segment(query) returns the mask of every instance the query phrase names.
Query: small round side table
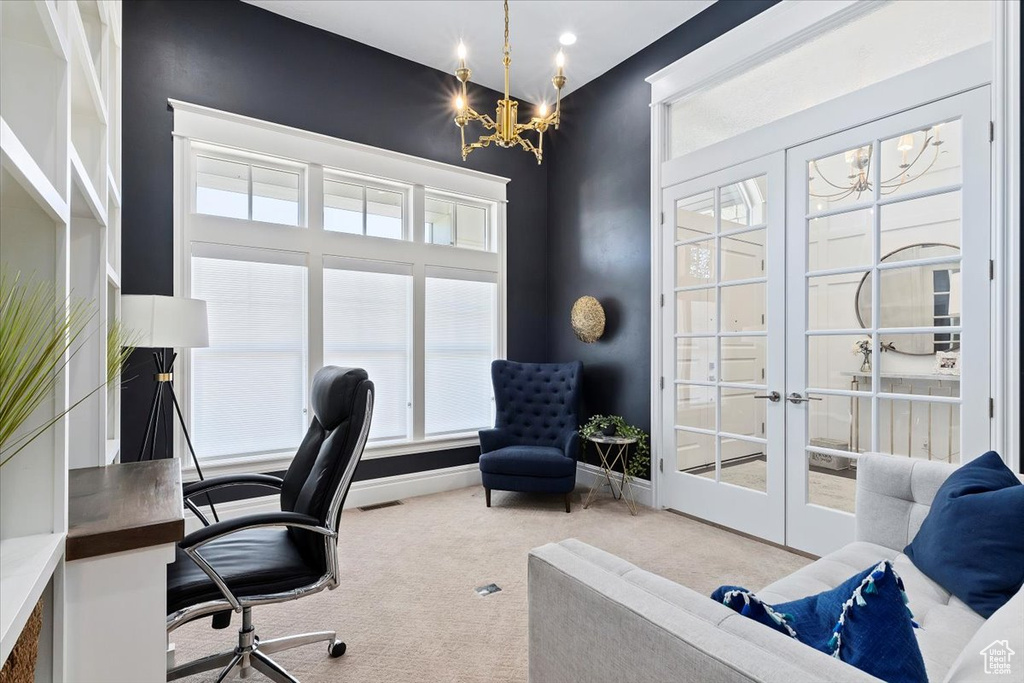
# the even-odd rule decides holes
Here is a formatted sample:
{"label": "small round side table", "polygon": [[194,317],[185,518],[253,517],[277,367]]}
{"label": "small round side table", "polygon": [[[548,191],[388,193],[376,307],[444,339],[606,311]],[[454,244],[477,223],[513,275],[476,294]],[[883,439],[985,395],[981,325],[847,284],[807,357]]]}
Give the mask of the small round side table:
{"label": "small round side table", "polygon": [[[593,443],[599,456],[601,467],[614,499],[624,500],[633,517],[637,515],[637,509],[634,498],[630,478],[626,473],[629,447],[637,442],[637,439],[617,436],[606,436],[598,434],[588,437],[588,441]],[[591,488],[584,502],[585,510],[591,504],[598,489],[605,485],[599,479]],[[621,476],[612,469],[620,461],[622,466]]]}

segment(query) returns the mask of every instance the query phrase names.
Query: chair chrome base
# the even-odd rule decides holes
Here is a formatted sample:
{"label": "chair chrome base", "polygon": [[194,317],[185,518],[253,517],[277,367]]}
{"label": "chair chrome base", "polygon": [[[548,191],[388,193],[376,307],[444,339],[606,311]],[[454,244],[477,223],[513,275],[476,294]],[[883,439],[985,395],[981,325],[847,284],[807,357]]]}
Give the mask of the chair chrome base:
{"label": "chair chrome base", "polygon": [[167,673],[167,680],[172,681],[203,672],[221,670],[216,683],[227,680],[236,669],[240,678],[248,678],[254,669],[277,683],[300,683],[268,655],[273,653],[319,642],[328,642],[328,656],[337,657],[344,655],[346,644],[338,640],[334,631],[325,631],[288,636],[261,641],[255,633],[250,607],[243,607],[242,624],[239,630],[238,646],[234,650],[203,657],[182,665],[170,668]]}

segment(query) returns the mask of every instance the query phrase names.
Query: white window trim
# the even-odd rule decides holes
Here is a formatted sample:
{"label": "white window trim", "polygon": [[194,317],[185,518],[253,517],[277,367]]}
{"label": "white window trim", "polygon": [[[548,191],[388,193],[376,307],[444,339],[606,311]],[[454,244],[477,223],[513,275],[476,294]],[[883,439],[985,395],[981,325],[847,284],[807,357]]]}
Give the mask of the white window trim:
{"label": "white window trim", "polygon": [[[416,264],[421,280],[427,269],[488,272],[498,283],[497,358],[506,357],[507,322],[506,285],[506,187],[509,179],[170,99],[174,114],[174,293],[186,297],[190,287],[190,244],[200,242],[232,249],[249,247],[279,251],[288,261],[300,254],[308,269],[308,381],[323,364],[323,326],[322,275],[325,262],[337,258]],[[195,152],[209,153],[210,146],[232,150],[230,157],[265,166],[264,154],[283,169],[296,165],[307,170],[302,175],[300,226],[295,227],[195,214],[193,192]],[[369,186],[391,189],[398,185],[405,185],[407,240],[367,237],[323,230],[322,193],[310,192],[309,188],[322,185],[325,176],[345,176]],[[423,227],[415,217],[421,215],[425,194],[452,195],[464,202],[468,198],[491,209],[488,240],[493,252],[423,244]],[[363,458],[392,457],[478,445],[476,432],[423,437],[423,406],[421,394],[411,441],[369,444]],[[213,459],[202,463],[205,475],[286,470],[295,451]],[[189,414],[189,353],[181,353],[177,365],[177,390],[186,419]],[[175,432],[174,448],[187,478],[195,473],[182,436]],[[424,367],[420,353],[414,353],[413,371],[418,392],[422,392]],[[414,307],[413,326],[423,325],[423,309]]]}
{"label": "white window trim", "polygon": [[[992,443],[1015,472],[1021,466],[1020,387],[1020,331],[1022,320],[1017,298],[1021,286],[1020,163],[1020,3],[995,2],[993,12],[994,29],[991,47],[982,46],[912,72],[945,79],[943,94],[950,94],[991,81],[994,133],[992,188],[995,275],[993,319],[996,323],[992,363],[994,411]],[[831,0],[819,2],[785,0],[646,78],[651,87],[651,292],[651,362],[652,463],[656,463],[662,452],[659,383],[666,373],[659,356],[661,304],[661,189],[685,178],[680,160],[669,159],[668,106],[675,101],[767,61],[860,14],[876,10],[881,0]],[[721,159],[721,167],[867,121],[826,103],[769,125],[777,135],[767,141],[758,129],[690,154],[712,155],[739,148],[743,158]],[[888,113],[928,102],[928,88],[902,75],[866,88],[878,96],[873,99],[889,102]],[[652,478],[652,496],[656,506],[661,506],[656,476]],[[942,67],[953,63],[962,68],[955,73]],[[829,120],[829,126],[808,125],[820,120]],[[778,135],[790,138],[781,145]]]}

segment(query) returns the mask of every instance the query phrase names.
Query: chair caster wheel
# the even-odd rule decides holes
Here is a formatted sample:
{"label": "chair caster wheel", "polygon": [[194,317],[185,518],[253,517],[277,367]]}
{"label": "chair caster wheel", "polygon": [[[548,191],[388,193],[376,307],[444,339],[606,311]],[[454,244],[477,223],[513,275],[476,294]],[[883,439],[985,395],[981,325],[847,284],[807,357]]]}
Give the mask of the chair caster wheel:
{"label": "chair caster wheel", "polygon": [[337,640],[328,645],[328,652],[330,657],[337,658],[345,654],[347,647],[345,643],[339,640]]}

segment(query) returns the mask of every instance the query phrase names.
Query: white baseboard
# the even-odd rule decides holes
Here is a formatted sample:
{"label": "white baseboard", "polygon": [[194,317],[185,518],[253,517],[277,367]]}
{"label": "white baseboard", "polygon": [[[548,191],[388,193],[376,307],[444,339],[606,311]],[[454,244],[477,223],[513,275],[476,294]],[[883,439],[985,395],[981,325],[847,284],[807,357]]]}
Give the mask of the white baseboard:
{"label": "white baseboard", "polygon": [[[350,488],[344,507],[348,508],[359,507],[480,485],[481,479],[478,463],[354,482]],[[279,500],[277,495],[257,497],[217,504],[216,508],[221,519],[228,519],[244,515],[278,510]],[[604,471],[596,466],[579,462],[577,473],[577,490],[585,493],[597,481],[604,478]],[[631,484],[636,503],[652,508],[652,491],[650,481],[634,478]],[[186,514],[186,533],[196,530],[202,526],[193,515]],[[208,515],[208,507],[200,505],[201,511]]]}
{"label": "white baseboard", "polygon": [[[344,508],[360,507],[473,486],[481,483],[480,471],[476,462],[465,465],[354,482],[351,486],[345,502]],[[253,513],[275,511],[279,509],[279,497],[275,495],[257,497],[217,504],[216,508],[220,519],[228,519]],[[192,514],[186,514],[186,533],[201,528],[201,524]],[[209,517],[208,507],[199,505],[201,511]],[[198,505],[200,498],[195,501]]]}
{"label": "white baseboard", "polygon": [[[583,489],[584,493],[598,481],[605,482],[605,474],[603,469],[597,466],[580,462],[577,469],[577,491]],[[651,482],[646,480],[633,478],[630,485],[633,493],[634,499],[637,504],[653,508],[653,499]]]}

